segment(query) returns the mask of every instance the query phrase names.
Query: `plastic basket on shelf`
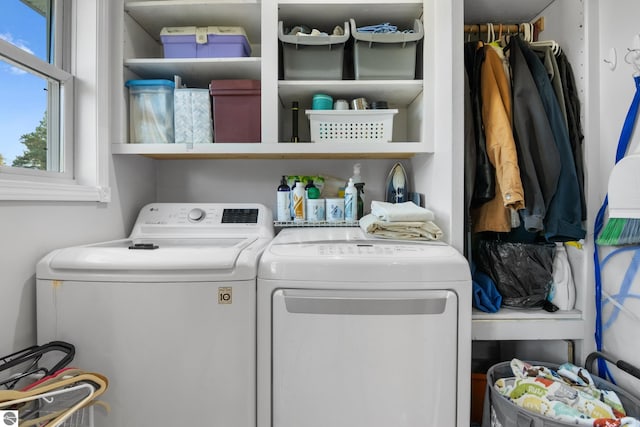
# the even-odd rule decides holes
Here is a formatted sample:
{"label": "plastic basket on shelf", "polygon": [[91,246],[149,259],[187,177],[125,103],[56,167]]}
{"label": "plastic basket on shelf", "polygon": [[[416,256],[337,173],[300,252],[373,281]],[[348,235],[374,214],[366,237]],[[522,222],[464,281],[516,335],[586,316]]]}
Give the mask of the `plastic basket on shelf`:
{"label": "plastic basket on shelf", "polygon": [[328,142],[376,142],[383,143],[392,141],[393,127],[393,117],[399,111],[396,109],[381,109],[377,110],[306,110],[306,114],[309,118],[311,141],[319,143]]}

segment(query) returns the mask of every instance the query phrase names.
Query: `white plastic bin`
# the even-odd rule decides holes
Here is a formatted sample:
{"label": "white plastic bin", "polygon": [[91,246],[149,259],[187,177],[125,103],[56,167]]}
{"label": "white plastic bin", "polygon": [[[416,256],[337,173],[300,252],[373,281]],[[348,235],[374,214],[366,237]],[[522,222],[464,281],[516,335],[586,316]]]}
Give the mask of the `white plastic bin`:
{"label": "white plastic bin", "polygon": [[395,109],[380,109],[378,110],[305,110],[310,122],[311,141],[319,143],[328,142],[368,142],[383,143],[392,141],[393,127],[393,117],[399,111]]}

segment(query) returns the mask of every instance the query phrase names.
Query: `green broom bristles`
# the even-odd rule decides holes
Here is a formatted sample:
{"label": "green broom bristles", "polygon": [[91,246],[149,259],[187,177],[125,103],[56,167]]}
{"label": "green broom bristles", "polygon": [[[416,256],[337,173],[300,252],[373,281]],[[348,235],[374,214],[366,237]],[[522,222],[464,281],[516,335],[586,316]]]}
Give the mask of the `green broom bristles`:
{"label": "green broom bristles", "polygon": [[625,245],[640,244],[640,218],[609,218],[609,219],[600,236],[597,240],[597,244],[605,246],[618,246]]}

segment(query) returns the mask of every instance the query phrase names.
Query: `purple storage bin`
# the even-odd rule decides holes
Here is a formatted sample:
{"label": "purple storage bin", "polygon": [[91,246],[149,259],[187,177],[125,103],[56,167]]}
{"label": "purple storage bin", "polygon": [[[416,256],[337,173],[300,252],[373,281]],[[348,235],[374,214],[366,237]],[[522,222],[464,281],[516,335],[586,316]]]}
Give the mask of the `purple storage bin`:
{"label": "purple storage bin", "polygon": [[246,57],[250,56],[251,49],[244,30],[240,27],[211,27],[167,27],[162,30],[160,37],[163,44],[165,58],[213,58]]}

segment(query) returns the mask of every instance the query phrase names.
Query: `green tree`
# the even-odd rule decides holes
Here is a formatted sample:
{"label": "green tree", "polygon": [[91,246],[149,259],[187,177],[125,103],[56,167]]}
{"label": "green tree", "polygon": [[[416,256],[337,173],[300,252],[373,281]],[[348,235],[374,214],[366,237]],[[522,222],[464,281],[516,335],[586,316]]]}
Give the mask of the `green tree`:
{"label": "green tree", "polygon": [[5,161],[5,160],[2,154],[0,154],[0,166],[4,166],[6,162]]}
{"label": "green tree", "polygon": [[16,157],[11,166],[42,170],[46,170],[47,148],[47,119],[46,112],[39,124],[33,132],[20,136],[20,143],[26,146],[26,149],[21,156]]}

